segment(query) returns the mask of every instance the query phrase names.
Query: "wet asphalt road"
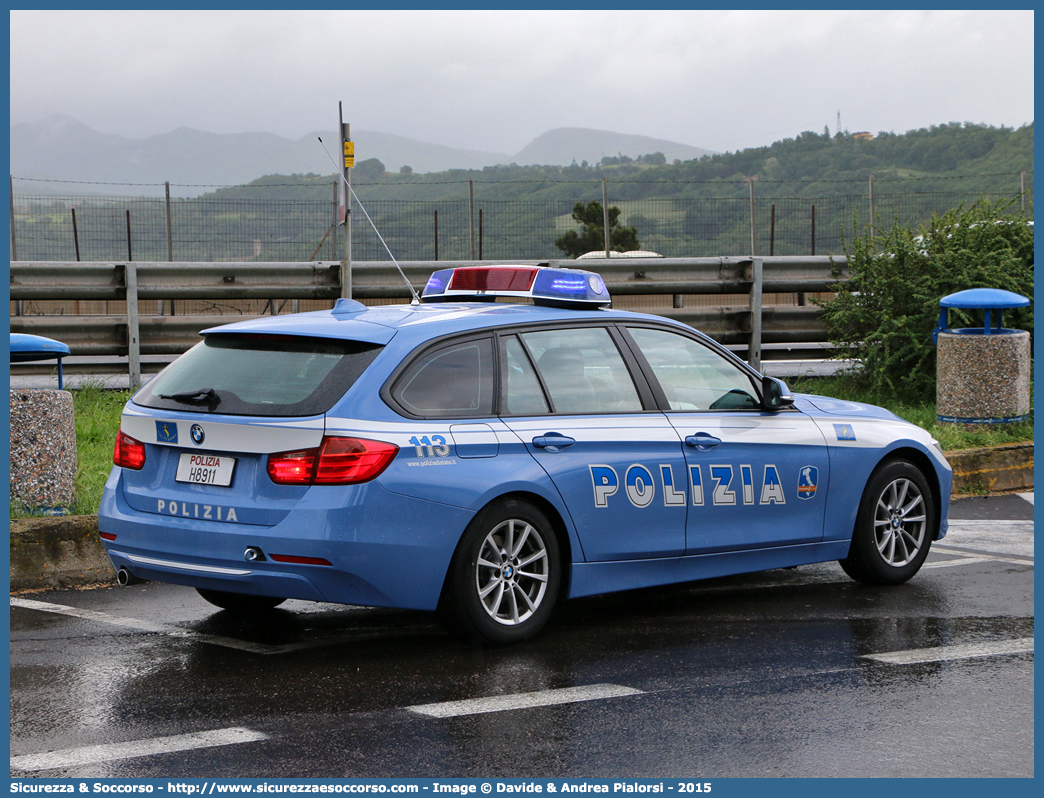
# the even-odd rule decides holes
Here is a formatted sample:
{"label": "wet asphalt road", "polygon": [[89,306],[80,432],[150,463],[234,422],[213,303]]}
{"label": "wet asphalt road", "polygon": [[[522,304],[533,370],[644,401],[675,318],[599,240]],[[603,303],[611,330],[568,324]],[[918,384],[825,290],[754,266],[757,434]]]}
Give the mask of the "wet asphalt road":
{"label": "wet asphalt road", "polygon": [[831,563],[585,599],[563,604],[538,639],[513,648],[474,648],[450,638],[428,614],[289,602],[264,619],[243,623],[204,602],[190,589],[158,584],[26,594],[11,597],[11,775],[22,777],[225,778],[282,777],[678,777],[1033,776],[1033,541],[1032,502],[1016,495],[957,501],[951,511],[952,530],[911,583],[887,589],[860,586]]}

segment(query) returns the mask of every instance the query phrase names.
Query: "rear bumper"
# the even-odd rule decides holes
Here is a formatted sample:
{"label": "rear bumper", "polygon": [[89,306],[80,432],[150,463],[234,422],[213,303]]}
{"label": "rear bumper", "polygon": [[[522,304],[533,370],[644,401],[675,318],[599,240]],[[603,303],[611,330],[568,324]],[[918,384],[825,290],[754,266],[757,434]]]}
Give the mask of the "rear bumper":
{"label": "rear bumper", "polygon": [[[391,494],[375,482],[351,486],[313,487],[284,519],[272,527],[166,516],[132,509],[123,498],[120,469],[113,469],[99,511],[99,530],[115,540],[102,540],[114,569],[125,568],[137,578],[216,590],[349,604],[435,610],[454,549],[473,513],[464,509]],[[272,555],[323,559],[331,565],[275,562]],[[250,561],[244,555],[249,546],[260,550],[266,559]]]}

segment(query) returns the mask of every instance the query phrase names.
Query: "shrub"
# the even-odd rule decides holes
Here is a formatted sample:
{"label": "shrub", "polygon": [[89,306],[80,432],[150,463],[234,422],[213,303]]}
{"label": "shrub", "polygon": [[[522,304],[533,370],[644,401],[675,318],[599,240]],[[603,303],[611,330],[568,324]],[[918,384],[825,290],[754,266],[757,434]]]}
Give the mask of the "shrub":
{"label": "shrub", "polygon": [[[958,207],[915,231],[896,222],[888,233],[867,233],[845,244],[850,280],[832,300],[821,303],[831,342],[839,349],[838,357],[855,357],[862,367],[851,376],[863,389],[915,401],[935,396],[936,349],[931,337],[939,316],[939,300],[946,295],[969,288],[1000,288],[1033,297],[1033,226],[1020,216],[1004,215],[1005,206],[981,200],[969,208]],[[1032,307],[1005,313],[1005,326],[1033,331]],[[951,309],[949,326],[982,326],[981,312],[974,316]]]}

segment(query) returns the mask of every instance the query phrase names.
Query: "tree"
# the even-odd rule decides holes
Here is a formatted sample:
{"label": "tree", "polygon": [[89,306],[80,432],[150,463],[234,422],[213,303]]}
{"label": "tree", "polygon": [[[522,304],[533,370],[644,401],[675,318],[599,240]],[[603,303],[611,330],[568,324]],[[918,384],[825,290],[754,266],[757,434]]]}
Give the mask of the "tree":
{"label": "tree", "polygon": [[407,165],[402,165],[399,170],[400,174],[407,175],[412,174],[413,170],[411,166]]}
{"label": "tree", "polygon": [[379,159],[371,158],[359,162],[354,168],[354,175],[363,180],[372,180],[380,178],[385,172],[385,166]]}
{"label": "tree", "polygon": [[[586,204],[579,202],[574,205],[572,218],[582,226],[580,232],[569,231],[555,239],[555,246],[568,255],[575,258],[587,252],[605,249],[605,233],[602,204],[595,199]],[[611,205],[608,210],[611,250],[621,252],[640,248],[637,228],[619,225],[620,208]]]}

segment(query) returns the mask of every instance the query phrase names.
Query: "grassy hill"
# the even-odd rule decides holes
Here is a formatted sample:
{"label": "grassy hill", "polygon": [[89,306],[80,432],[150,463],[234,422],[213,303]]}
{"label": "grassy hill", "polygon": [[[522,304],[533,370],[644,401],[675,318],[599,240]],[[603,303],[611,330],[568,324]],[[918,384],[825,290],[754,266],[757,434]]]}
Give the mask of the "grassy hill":
{"label": "grassy hill", "polygon": [[[353,186],[362,199],[437,200],[466,198],[469,180],[480,186],[485,200],[600,198],[600,179],[611,180],[613,200],[744,196],[748,190],[744,180],[756,178],[758,197],[825,197],[864,191],[871,173],[882,189],[901,181],[905,192],[961,191],[970,195],[1017,191],[1019,172],[1033,172],[1033,123],[1017,129],[965,123],[952,123],[901,133],[882,132],[869,139],[842,132],[832,136],[809,132],[762,147],[658,164],[627,158],[604,158],[600,164],[561,166],[500,166],[422,174],[383,173],[377,161],[359,162],[353,174]],[[332,175],[269,175],[242,186],[221,189],[206,196],[216,198],[330,198]]]}

